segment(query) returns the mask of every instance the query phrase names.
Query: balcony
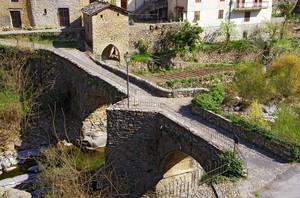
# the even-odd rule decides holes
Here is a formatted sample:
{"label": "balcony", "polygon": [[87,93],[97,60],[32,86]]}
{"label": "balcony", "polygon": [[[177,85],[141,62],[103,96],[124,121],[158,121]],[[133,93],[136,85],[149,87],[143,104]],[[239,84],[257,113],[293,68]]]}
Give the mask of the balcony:
{"label": "balcony", "polygon": [[244,2],[246,3],[240,2],[235,2],[233,6],[233,10],[240,11],[246,11],[259,10],[268,8],[269,4],[269,1],[263,1],[261,2]]}

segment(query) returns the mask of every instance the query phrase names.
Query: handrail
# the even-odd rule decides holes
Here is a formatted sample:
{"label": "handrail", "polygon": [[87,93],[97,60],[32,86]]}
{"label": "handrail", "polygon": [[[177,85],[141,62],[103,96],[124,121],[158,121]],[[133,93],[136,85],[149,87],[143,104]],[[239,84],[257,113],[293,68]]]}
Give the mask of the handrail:
{"label": "handrail", "polygon": [[263,1],[261,2],[244,2],[246,3],[241,2],[237,2],[234,4],[234,8],[237,9],[241,9],[245,8],[245,9],[249,8],[247,9],[254,8],[267,8],[269,5],[269,1]]}

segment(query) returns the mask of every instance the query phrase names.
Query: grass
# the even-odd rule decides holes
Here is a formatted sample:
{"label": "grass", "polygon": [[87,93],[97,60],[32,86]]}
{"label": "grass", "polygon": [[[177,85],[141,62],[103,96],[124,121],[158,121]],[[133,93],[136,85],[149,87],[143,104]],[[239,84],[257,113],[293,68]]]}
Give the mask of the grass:
{"label": "grass", "polygon": [[45,33],[41,35],[36,34],[34,35],[0,35],[0,38],[5,39],[12,39],[25,42],[32,42],[43,45],[59,47],[68,48],[79,48],[80,46],[80,42],[71,38],[65,38],[58,35],[56,35],[53,33]]}
{"label": "grass", "polygon": [[153,59],[152,58],[150,54],[135,54],[131,56],[130,61],[133,63],[137,63],[135,62],[139,63],[143,63],[147,64],[151,62],[152,62]]}
{"label": "grass", "polygon": [[4,112],[6,112],[12,109],[15,109],[16,112],[23,113],[23,110],[22,105],[20,101],[20,96],[16,93],[14,91],[6,90],[0,90],[0,114]]}

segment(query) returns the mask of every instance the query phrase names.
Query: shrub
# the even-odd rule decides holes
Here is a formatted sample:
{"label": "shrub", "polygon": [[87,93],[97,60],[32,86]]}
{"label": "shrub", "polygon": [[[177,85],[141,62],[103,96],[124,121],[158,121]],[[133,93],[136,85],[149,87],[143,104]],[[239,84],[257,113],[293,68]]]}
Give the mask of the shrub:
{"label": "shrub", "polygon": [[240,96],[247,100],[256,100],[259,102],[263,102],[267,101],[273,97],[274,90],[270,83],[267,81],[266,76],[263,71],[263,67],[261,65],[257,64],[252,64],[250,65],[244,65],[239,68],[238,69],[235,76],[234,83]]}
{"label": "shrub", "polygon": [[130,59],[131,62],[137,62],[144,63],[148,64],[152,62],[153,59],[152,58],[149,54],[135,54],[131,56]]}
{"label": "shrub", "polygon": [[299,117],[294,111],[294,110],[286,106],[281,106],[277,114],[277,117],[272,127],[272,133],[290,142],[292,142],[300,144],[300,122]]}
{"label": "shrub", "polygon": [[220,159],[226,164],[228,164],[227,170],[223,175],[227,177],[237,177],[235,178],[243,177],[243,165],[242,161],[238,158],[234,152],[230,151],[225,151],[224,153],[220,155]]}
{"label": "shrub", "polygon": [[284,97],[296,96],[300,96],[300,77],[299,79],[300,73],[300,57],[292,54],[284,54],[284,55],[275,60],[272,64],[269,71],[268,72],[269,77],[272,79],[272,82],[276,88],[277,93]]}
{"label": "shrub", "polygon": [[191,51],[195,49],[198,43],[199,45],[200,41],[200,35],[203,31],[203,29],[196,24],[194,25],[188,22],[184,22],[183,24],[177,32],[169,37],[169,42],[171,42],[174,46],[175,44],[175,49],[180,50],[187,50]]}
{"label": "shrub", "polygon": [[235,29],[235,24],[231,22],[225,21],[223,21],[220,26],[220,30],[221,34],[225,36],[225,41],[227,44],[230,40],[233,33],[234,35]]}
{"label": "shrub", "polygon": [[78,148],[74,146],[67,147],[62,144],[58,144],[58,145],[44,151],[43,154],[44,158],[40,161],[46,168],[42,172],[39,178],[39,187],[45,187],[51,189],[47,197],[54,197],[100,197],[98,191],[98,196],[92,196],[89,187],[90,183],[95,176],[96,175],[92,174],[94,170],[100,167],[104,162],[104,153],[99,152],[99,154],[95,153],[93,157],[92,154],[85,154]]}
{"label": "shrub", "polygon": [[138,50],[140,54],[149,54],[149,52],[150,44],[146,41],[142,39],[140,40],[136,43],[136,47]]}
{"label": "shrub", "polygon": [[225,92],[223,86],[219,85],[216,85],[212,87],[209,93],[201,94],[200,94],[193,99],[192,104],[198,107],[209,110],[213,111],[217,111],[222,103],[225,97]]}
{"label": "shrub", "polygon": [[261,106],[256,100],[251,103],[249,111],[247,116],[250,122],[255,123],[260,126],[263,127],[267,127],[267,123],[265,119],[264,118],[263,119]]}

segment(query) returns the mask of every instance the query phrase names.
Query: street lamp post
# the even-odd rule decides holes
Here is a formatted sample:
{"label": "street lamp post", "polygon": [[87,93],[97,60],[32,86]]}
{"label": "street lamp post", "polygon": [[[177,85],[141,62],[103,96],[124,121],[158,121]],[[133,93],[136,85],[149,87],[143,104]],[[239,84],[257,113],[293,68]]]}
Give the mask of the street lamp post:
{"label": "street lamp post", "polygon": [[125,63],[126,63],[127,79],[127,106],[129,109],[130,105],[130,101],[129,90],[129,63],[130,59],[129,54],[127,51],[124,55]]}

